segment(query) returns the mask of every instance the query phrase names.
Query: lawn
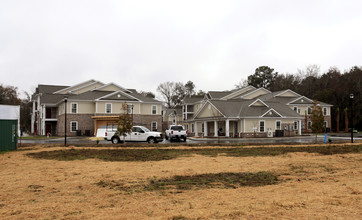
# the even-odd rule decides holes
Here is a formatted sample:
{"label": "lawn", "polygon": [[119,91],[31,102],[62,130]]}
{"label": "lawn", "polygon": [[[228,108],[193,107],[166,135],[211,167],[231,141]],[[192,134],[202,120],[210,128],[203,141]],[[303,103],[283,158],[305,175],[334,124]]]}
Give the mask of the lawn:
{"label": "lawn", "polygon": [[149,218],[164,219],[242,219],[288,218],[293,219],[359,219],[362,213],[360,207],[362,196],[362,163],[361,144],[350,145],[336,144],[335,145],[293,146],[248,146],[238,147],[234,146],[224,147],[220,146],[204,147],[149,147],[140,149],[131,147],[79,147],[33,146],[25,150],[0,153],[0,219],[25,219],[29,218],[44,219],[145,219]]}

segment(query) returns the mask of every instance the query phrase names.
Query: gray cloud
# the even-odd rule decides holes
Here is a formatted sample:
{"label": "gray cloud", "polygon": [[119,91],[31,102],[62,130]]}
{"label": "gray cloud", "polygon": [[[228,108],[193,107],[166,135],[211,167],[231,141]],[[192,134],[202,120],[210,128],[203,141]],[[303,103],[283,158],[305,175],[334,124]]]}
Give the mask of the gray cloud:
{"label": "gray cloud", "polygon": [[116,82],[122,86],[155,92],[158,85],[166,81],[193,81],[200,90],[223,90],[232,89],[237,82],[253,73],[258,66],[269,65],[281,73],[293,73],[309,64],[319,64],[323,72],[333,65],[344,70],[356,65],[361,65],[362,45],[362,14],[358,12],[362,5],[359,1],[260,1],[141,1],[22,1],[0,1],[0,68],[1,84],[18,86],[20,91],[27,91],[39,84],[72,85],[92,78],[106,82]]}

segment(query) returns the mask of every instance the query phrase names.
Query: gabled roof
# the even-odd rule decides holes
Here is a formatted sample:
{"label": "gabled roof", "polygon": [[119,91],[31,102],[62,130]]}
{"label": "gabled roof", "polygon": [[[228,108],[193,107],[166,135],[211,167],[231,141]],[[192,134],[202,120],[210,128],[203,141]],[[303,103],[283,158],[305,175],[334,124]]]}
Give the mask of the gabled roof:
{"label": "gabled roof", "polygon": [[235,98],[236,96],[240,96],[251,90],[255,90],[256,88],[253,86],[248,86],[246,87],[245,87],[238,89],[223,97],[220,99],[225,100]]}
{"label": "gabled roof", "polygon": [[[266,103],[259,99],[256,99],[255,101],[251,103],[248,107],[260,107],[261,105],[267,107],[269,107]],[[260,105],[257,104],[258,102],[259,104]]]}
{"label": "gabled roof", "polygon": [[100,91],[98,90],[105,91],[115,91],[113,90],[106,90],[107,87],[109,87],[113,86],[118,88],[118,90],[126,91],[128,89],[126,89],[119,85],[112,82],[113,83],[109,83],[102,86],[96,88],[91,91]]}
{"label": "gabled roof", "polygon": [[[286,90],[284,90],[277,92],[276,91],[274,96],[276,97],[281,96],[282,96],[287,93],[291,93],[295,95],[290,97],[300,97],[301,95],[289,89]],[[289,97],[291,96],[286,96]]]}
{"label": "gabled roof", "polygon": [[210,91],[207,93],[211,100],[212,99],[221,99],[221,98],[226,96],[232,93],[231,91]]}
{"label": "gabled roof", "polygon": [[[260,91],[262,90],[266,92],[266,94],[270,93],[272,92],[264,88],[259,88],[257,89],[256,89],[246,93],[245,94],[240,96],[240,98],[245,98],[245,97]],[[264,93],[263,95],[257,96],[259,97],[265,95]]]}
{"label": "gabled roof", "polygon": [[80,90],[87,89],[84,91],[88,91],[92,89],[93,88],[88,88],[91,87],[98,87],[98,85],[96,84],[104,85],[104,83],[97,81],[87,84],[84,85],[77,88],[75,88],[71,90],[68,91],[68,93],[74,93],[78,94],[75,92]]}
{"label": "gabled roof", "polygon": [[[212,100],[206,100],[203,104],[202,106],[196,113],[193,117],[193,119],[197,118],[204,110],[207,107],[205,106],[210,106],[214,109],[221,115],[224,117],[226,116],[221,112],[219,108],[215,106],[213,102],[210,101]],[[217,117],[217,115],[213,116],[211,117]]]}
{"label": "gabled roof", "polygon": [[62,89],[58,91],[55,91],[54,94],[66,93],[73,90],[74,89],[85,86],[92,84],[98,81],[95,81],[97,80],[92,79],[72,86],[70,86],[66,88]]}
{"label": "gabled roof", "polygon": [[[206,101],[200,111],[196,114],[194,118],[197,118],[199,114],[205,107],[208,102],[225,117],[228,118],[250,118],[271,117],[295,118],[304,118],[301,116],[286,105],[281,105],[280,103],[270,102],[266,102],[261,106],[254,106],[251,104],[261,100],[237,100],[210,100]],[[273,112],[271,116],[265,115],[269,112]]]}
{"label": "gabled roof", "polygon": [[193,96],[188,96],[184,98],[184,104],[192,104],[202,101],[204,98],[204,96],[192,95]]}
{"label": "gabled roof", "polygon": [[[95,80],[90,80],[85,82],[78,84],[74,86],[65,86],[43,85],[38,85],[36,91],[31,98],[35,99],[35,95],[40,95],[41,93],[40,100],[41,104],[45,103],[48,104],[52,104],[56,105],[63,100],[66,95],[69,101],[83,101],[110,100],[129,100],[142,102],[147,103],[161,103],[160,101],[153,99],[155,98],[145,96],[139,93],[134,89],[126,89],[121,87],[114,83],[110,83],[106,85],[100,82]],[[76,94],[77,93],[66,93],[69,91],[75,91],[84,88],[90,87],[97,84],[102,84],[104,85],[97,88],[108,86],[107,85],[116,86],[122,88],[121,92],[123,92],[122,97],[125,99],[120,99],[118,96],[114,97],[111,96],[112,93],[118,94],[113,91],[91,90]]]}
{"label": "gabled roof", "polygon": [[95,101],[108,100],[114,100],[131,101],[142,101],[131,95],[124,92],[120,90],[119,91],[113,92],[101,97],[96,99]]}
{"label": "gabled roof", "polygon": [[302,97],[299,97],[288,103],[288,105],[297,104],[313,104],[313,100],[310,99],[304,96],[300,96]]}
{"label": "gabled roof", "polygon": [[283,116],[272,108],[270,109],[261,116],[262,117],[283,117]]}

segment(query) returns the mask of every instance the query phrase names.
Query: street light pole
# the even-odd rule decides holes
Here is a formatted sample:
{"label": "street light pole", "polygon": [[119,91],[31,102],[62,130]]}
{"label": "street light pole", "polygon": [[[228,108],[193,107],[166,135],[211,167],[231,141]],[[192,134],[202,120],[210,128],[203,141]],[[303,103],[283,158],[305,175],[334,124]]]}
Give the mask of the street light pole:
{"label": "street light pole", "polygon": [[133,104],[131,105],[132,111],[132,125],[134,125],[134,118],[133,113],[134,115],[133,111],[133,107],[134,108]]}
{"label": "street light pole", "polygon": [[65,117],[64,132],[64,146],[66,146],[67,142],[66,130],[67,126],[67,97],[68,99],[67,95],[64,99],[65,107]]}
{"label": "street light pole", "polygon": [[353,143],[353,100],[354,96],[352,92],[350,95],[350,107],[351,111],[350,116],[351,132],[351,143]]}

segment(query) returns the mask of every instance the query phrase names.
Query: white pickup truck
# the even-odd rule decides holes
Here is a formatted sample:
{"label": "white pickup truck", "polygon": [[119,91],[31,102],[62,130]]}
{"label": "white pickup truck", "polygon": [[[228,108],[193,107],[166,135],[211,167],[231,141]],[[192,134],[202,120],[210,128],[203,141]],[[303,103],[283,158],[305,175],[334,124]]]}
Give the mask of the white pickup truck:
{"label": "white pickup truck", "polygon": [[165,136],[166,140],[170,139],[170,141],[175,140],[173,139],[182,140],[186,142],[187,136],[187,130],[181,125],[172,125],[170,126],[169,126],[168,130],[165,131]]}
{"label": "white pickup truck", "polygon": [[[133,126],[132,131],[131,133],[126,135],[125,137],[125,141],[128,142],[142,142],[155,143],[162,142],[163,140],[162,134],[159,132],[153,132],[143,126]],[[104,139],[108,141],[112,141],[112,143],[116,144],[122,142],[124,137],[119,135],[117,131],[107,131],[106,130]]]}

